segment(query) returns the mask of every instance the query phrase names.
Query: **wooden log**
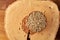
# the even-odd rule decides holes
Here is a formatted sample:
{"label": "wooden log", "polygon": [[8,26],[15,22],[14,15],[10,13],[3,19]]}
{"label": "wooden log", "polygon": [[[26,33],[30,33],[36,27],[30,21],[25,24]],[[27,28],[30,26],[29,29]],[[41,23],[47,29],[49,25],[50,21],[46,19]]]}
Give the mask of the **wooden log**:
{"label": "wooden log", "polygon": [[8,7],[6,11],[6,13],[5,17],[6,15],[5,20],[5,28],[7,35],[8,36],[10,40],[26,40],[27,35],[28,34],[24,32],[21,25],[22,25],[22,21],[25,16],[29,15],[30,12],[35,11],[39,11],[44,12],[42,13],[46,16],[47,20],[47,25],[45,29],[40,32],[38,32],[32,35],[30,35],[30,39],[33,40],[55,40],[56,34],[58,30],[59,26],[59,12],[58,8],[56,4],[50,1],[36,1],[28,0],[24,1],[20,0],[22,1],[17,1],[12,4]]}

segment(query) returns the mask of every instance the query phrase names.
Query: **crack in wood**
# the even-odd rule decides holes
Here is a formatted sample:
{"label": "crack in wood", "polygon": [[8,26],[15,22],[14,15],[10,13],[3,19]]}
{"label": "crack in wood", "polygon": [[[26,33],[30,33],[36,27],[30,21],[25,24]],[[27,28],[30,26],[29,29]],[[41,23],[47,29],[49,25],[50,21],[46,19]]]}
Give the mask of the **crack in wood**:
{"label": "crack in wood", "polygon": [[27,36],[27,40],[30,40],[29,34],[30,36],[30,31],[29,31]]}

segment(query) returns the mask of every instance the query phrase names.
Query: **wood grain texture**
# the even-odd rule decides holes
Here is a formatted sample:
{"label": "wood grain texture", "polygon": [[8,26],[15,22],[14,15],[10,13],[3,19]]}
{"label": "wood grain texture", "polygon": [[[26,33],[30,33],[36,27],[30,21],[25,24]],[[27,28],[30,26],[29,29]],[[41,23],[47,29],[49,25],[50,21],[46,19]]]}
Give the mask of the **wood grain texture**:
{"label": "wood grain texture", "polygon": [[[0,40],[8,40],[8,36],[7,38],[4,27],[4,22],[5,10],[0,10]],[[1,1],[2,0],[0,0],[0,1]],[[4,5],[4,7],[5,7],[5,6]],[[4,9],[4,8],[3,7],[3,9]],[[57,40],[58,40],[58,39],[57,38]],[[60,40],[60,39],[59,38],[59,40]]]}
{"label": "wood grain texture", "polygon": [[10,4],[16,0],[0,0],[0,40],[8,40],[8,39],[5,32],[4,26],[4,22],[5,10],[8,6]]}
{"label": "wood grain texture", "polygon": [[0,40],[8,40],[8,39],[5,32],[4,25],[4,21],[5,11],[4,10],[0,10]]}
{"label": "wood grain texture", "polygon": [[[24,32],[22,32],[22,30],[21,31],[20,30],[18,31],[18,26],[22,27],[18,24],[18,22],[21,22],[21,20],[24,18],[24,16],[26,16],[28,14],[28,12],[24,10],[23,14],[20,14],[22,10],[23,11],[24,7],[26,7],[26,6],[23,7],[22,2],[20,6],[20,2],[18,1],[17,3],[19,3],[19,4],[16,4],[16,5],[14,4],[11,7],[9,7],[9,10],[8,9],[6,11],[7,14],[6,14],[6,17],[7,17],[6,21],[5,22],[8,23],[8,26],[5,24],[6,32],[7,32],[7,36],[9,34],[9,37],[11,40],[18,39],[18,40],[25,40],[25,36],[24,39],[23,39],[23,36],[21,37],[21,35],[24,35]],[[56,9],[54,12],[56,12],[54,15],[50,16],[52,13],[50,13],[51,11],[46,11],[47,13],[46,13],[46,18],[47,18],[47,20],[49,20],[49,21],[46,21],[51,24],[52,23],[52,20],[50,21],[51,18],[53,17],[53,18],[55,18],[55,20],[53,20],[53,23],[52,26],[50,24],[49,27],[46,28],[47,29],[40,33],[44,35],[40,35],[40,39],[39,39],[39,36],[37,34],[35,36],[30,36],[31,37],[31,40],[36,40],[37,39],[39,40],[41,39],[41,40],[54,40],[55,35],[54,35],[56,32],[57,29],[54,29],[58,27],[55,27],[57,23],[54,23],[58,21],[55,21],[57,17],[58,18],[60,16],[56,17],[57,14],[56,13],[58,13]],[[33,10],[30,10],[27,8],[28,9],[28,11],[32,11],[38,9],[38,8],[35,8],[36,6],[36,5],[32,7],[31,9],[33,9]],[[24,2],[24,5],[27,5],[28,0],[26,3]],[[38,6],[41,7],[42,10],[45,11],[45,10],[43,10],[43,6]],[[55,8],[56,6],[53,6],[53,4],[51,4],[53,7]],[[48,8],[46,10],[49,10],[49,6],[47,6]],[[47,5],[49,5],[47,1]],[[21,11],[17,11],[17,10],[21,10]],[[45,4],[43,4],[46,7]],[[35,9],[33,9],[33,7],[35,8]],[[40,3],[42,4],[41,2],[39,2]],[[27,7],[29,7],[28,5]],[[12,10],[14,10],[13,12]],[[25,12],[27,13],[25,14]],[[16,15],[18,15],[17,17]],[[9,20],[11,20],[10,22]],[[8,20],[9,22],[7,22]],[[16,26],[16,24],[18,25]],[[11,37],[10,35],[12,35]],[[37,4],[38,2],[36,3]],[[22,9],[19,9],[22,8]],[[14,30],[14,33],[13,30]],[[32,4],[33,5],[33,3]],[[16,7],[14,8],[14,7]],[[20,15],[22,15],[20,16]],[[13,21],[13,20],[15,20]],[[20,20],[18,21],[18,20]],[[13,22],[15,22],[13,23]],[[12,25],[12,24],[14,24]],[[8,31],[8,30],[10,30]],[[15,32],[17,32],[15,33]],[[52,33],[50,34],[50,33]],[[20,35],[18,36],[18,35]],[[13,36],[15,36],[13,37]],[[36,1],[35,1],[36,2]],[[18,6],[17,6],[18,5]],[[40,11],[41,11],[41,10]],[[18,12],[18,13],[17,12]],[[16,13],[17,13],[17,14]],[[49,13],[49,14],[48,14]],[[19,15],[18,14],[19,14]],[[56,14],[56,15],[55,15]],[[55,15],[55,16],[54,15]],[[53,16],[54,16],[54,17]],[[56,17],[56,18],[55,17]],[[11,19],[10,18],[11,18]],[[55,25],[55,26],[54,26]],[[11,27],[12,27],[12,28]],[[8,28],[9,28],[9,29]],[[11,29],[10,28],[11,28]],[[7,30],[8,29],[8,30]],[[22,32],[22,33],[21,32]],[[10,33],[10,34],[9,34]],[[44,34],[43,33],[44,33]],[[21,38],[21,39],[20,39]]]}
{"label": "wood grain texture", "polygon": [[0,8],[1,10],[5,10],[9,4],[10,4],[15,1],[17,0],[0,0]]}
{"label": "wood grain texture", "polygon": [[5,10],[9,4],[10,4],[16,0],[0,0],[0,40],[8,40],[8,39],[5,32],[4,26],[4,22]]}

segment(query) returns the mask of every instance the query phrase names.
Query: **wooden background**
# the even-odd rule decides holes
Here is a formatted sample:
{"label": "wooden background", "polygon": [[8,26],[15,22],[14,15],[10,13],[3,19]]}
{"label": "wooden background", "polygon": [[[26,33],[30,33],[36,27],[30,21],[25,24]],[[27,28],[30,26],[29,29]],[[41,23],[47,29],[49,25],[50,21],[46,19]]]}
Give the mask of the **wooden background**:
{"label": "wooden background", "polygon": [[8,40],[8,39],[5,32],[4,27],[4,15],[5,17],[4,13],[5,14],[4,10],[0,10],[0,40]]}
{"label": "wooden background", "polygon": [[0,0],[0,40],[8,40],[8,36],[7,38],[4,27],[4,22],[5,10],[8,6],[10,4],[16,0]]}

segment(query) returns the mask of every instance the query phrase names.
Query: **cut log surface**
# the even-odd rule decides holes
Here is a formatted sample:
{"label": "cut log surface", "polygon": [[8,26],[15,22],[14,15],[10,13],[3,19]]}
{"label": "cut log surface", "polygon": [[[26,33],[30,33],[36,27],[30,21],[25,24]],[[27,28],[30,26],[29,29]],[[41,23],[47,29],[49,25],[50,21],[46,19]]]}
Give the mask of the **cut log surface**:
{"label": "cut log surface", "polygon": [[36,33],[32,35],[30,35],[30,40],[55,40],[55,37],[59,27],[59,11],[57,5],[55,3],[48,1],[35,1],[28,0],[24,1],[17,1],[10,5],[9,6],[6,11],[5,18],[4,22],[5,20],[5,28],[7,35],[10,40],[27,40],[27,33],[24,32],[21,25],[22,25],[22,21],[25,16],[29,15],[30,12],[34,11],[38,11],[43,12],[44,16],[45,15],[47,19],[47,24],[45,29],[40,32]]}

